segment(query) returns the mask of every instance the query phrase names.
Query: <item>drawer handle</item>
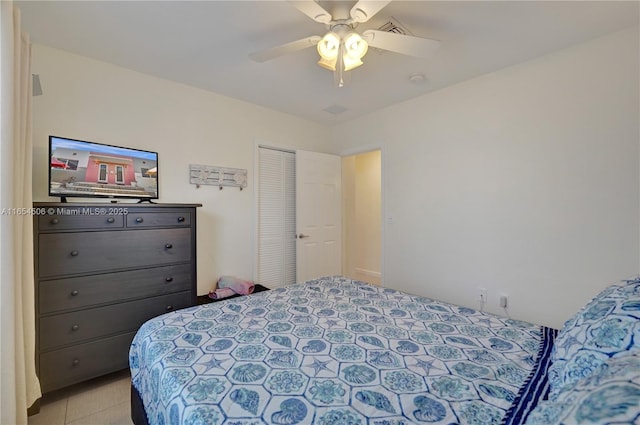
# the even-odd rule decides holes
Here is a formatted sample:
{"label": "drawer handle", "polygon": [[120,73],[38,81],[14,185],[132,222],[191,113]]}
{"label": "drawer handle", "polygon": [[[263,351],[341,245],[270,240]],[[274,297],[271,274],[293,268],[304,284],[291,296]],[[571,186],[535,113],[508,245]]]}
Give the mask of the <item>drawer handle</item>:
{"label": "drawer handle", "polygon": [[173,310],[173,306],[172,305],[168,305],[166,308],[167,311],[169,311]]}
{"label": "drawer handle", "polygon": [[135,220],[136,223],[141,223],[143,222],[143,218],[141,217],[137,217]]}
{"label": "drawer handle", "polygon": [[70,252],[70,255],[74,257],[79,255],[79,252],[76,250],[74,250]]}
{"label": "drawer handle", "polygon": [[168,249],[170,249],[174,246],[170,243],[166,243],[168,244],[165,244],[165,248]]}
{"label": "drawer handle", "polygon": [[50,223],[54,225],[58,224],[59,223],[59,219],[55,218],[54,217],[51,221],[50,219]]}
{"label": "drawer handle", "polygon": [[72,364],[74,366],[75,366],[79,365],[80,361],[79,359],[73,359]]}
{"label": "drawer handle", "polygon": [[173,281],[173,277],[169,276],[165,278],[166,283],[167,282],[171,282]]}
{"label": "drawer handle", "polygon": [[71,328],[72,331],[77,331],[79,330],[79,326],[78,324],[74,324]]}
{"label": "drawer handle", "polygon": [[177,221],[181,223],[185,221],[185,217],[181,216],[180,215],[177,219]]}
{"label": "drawer handle", "polygon": [[71,292],[71,296],[75,296],[74,297],[78,295],[79,293],[79,291],[78,290],[74,290]]}
{"label": "drawer handle", "polygon": [[107,223],[113,223],[115,222],[115,218],[111,217],[110,216],[107,220]]}

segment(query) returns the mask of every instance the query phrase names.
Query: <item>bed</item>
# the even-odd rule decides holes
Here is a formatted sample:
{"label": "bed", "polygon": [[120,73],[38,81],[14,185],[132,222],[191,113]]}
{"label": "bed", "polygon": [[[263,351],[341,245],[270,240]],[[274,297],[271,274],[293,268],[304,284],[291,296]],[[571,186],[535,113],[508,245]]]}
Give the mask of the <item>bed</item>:
{"label": "bed", "polygon": [[[595,298],[569,321],[559,334],[556,330],[445,303],[334,275],[235,299],[179,310],[150,320],[139,329],[130,349],[130,366],[132,377],[132,418],[135,424],[307,425],[512,424],[572,423],[566,415],[581,419],[598,418],[590,423],[606,423],[608,418],[631,422],[640,420],[640,360],[634,348],[639,341],[640,280],[628,280]],[[589,398],[602,382],[610,384],[609,391],[598,395],[601,409],[580,410],[580,400],[593,407],[595,401]],[[592,348],[585,339],[595,333],[600,338]],[[608,330],[619,330],[613,340],[606,337]],[[608,320],[601,330],[596,323]]]}

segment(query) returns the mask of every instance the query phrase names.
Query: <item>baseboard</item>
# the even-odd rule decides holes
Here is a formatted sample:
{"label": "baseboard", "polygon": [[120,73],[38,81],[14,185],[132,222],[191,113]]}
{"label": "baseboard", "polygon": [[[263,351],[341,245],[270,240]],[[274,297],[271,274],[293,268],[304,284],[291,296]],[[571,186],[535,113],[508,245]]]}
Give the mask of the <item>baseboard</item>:
{"label": "baseboard", "polygon": [[355,268],[354,270],[356,273],[371,277],[380,279],[381,277],[381,273],[379,272],[363,269],[359,268]]}

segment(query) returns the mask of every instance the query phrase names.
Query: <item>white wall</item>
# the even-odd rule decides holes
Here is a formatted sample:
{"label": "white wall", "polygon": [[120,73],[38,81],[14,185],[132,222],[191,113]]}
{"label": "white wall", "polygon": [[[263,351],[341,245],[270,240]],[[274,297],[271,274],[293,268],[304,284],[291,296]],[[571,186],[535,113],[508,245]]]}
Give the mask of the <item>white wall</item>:
{"label": "white wall", "polygon": [[[47,174],[48,134],[159,152],[160,203],[202,203],[203,207],[198,210],[198,294],[207,293],[219,275],[228,274],[246,278],[253,278],[254,197],[253,172],[255,143],[257,139],[280,145],[327,152],[326,139],[328,130],[322,126],[271,110],[183,85],[156,78],[90,59],[40,45],[33,45],[32,72],[40,75],[44,95],[34,98],[33,108],[34,176],[34,197],[35,201],[58,200],[47,196]],[[248,188],[244,190],[203,186],[199,189],[189,183],[188,167],[191,163],[249,169]]]}
{"label": "white wall", "polygon": [[499,293],[509,294],[511,317],[558,327],[592,296],[609,283],[639,272],[639,200],[639,35],[636,27],[428,94],[333,128],[333,138],[342,152],[373,143],[383,146],[384,157],[385,273],[383,285],[476,308],[477,287],[488,288],[488,311],[503,313],[498,306]]}

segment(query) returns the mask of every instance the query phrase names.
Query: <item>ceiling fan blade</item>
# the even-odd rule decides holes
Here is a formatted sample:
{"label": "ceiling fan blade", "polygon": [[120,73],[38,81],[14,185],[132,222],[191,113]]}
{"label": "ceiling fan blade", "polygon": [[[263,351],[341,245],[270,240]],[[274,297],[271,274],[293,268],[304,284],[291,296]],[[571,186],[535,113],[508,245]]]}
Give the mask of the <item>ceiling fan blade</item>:
{"label": "ceiling fan blade", "polygon": [[275,47],[258,52],[252,53],[248,57],[257,62],[264,62],[286,54],[293,53],[316,45],[321,40],[321,36],[312,36],[298,40]]}
{"label": "ceiling fan blade", "polygon": [[354,22],[359,23],[363,23],[367,21],[371,18],[383,8],[391,2],[391,0],[360,0],[353,6],[350,12],[350,15]]}
{"label": "ceiling fan blade", "polygon": [[404,35],[376,30],[365,30],[362,35],[370,46],[381,49],[395,52],[410,56],[423,58],[431,56],[437,49],[441,45],[441,41]]}
{"label": "ceiling fan blade", "polygon": [[332,20],[331,14],[313,0],[287,0],[300,11],[315,21],[320,23],[327,24]]}

